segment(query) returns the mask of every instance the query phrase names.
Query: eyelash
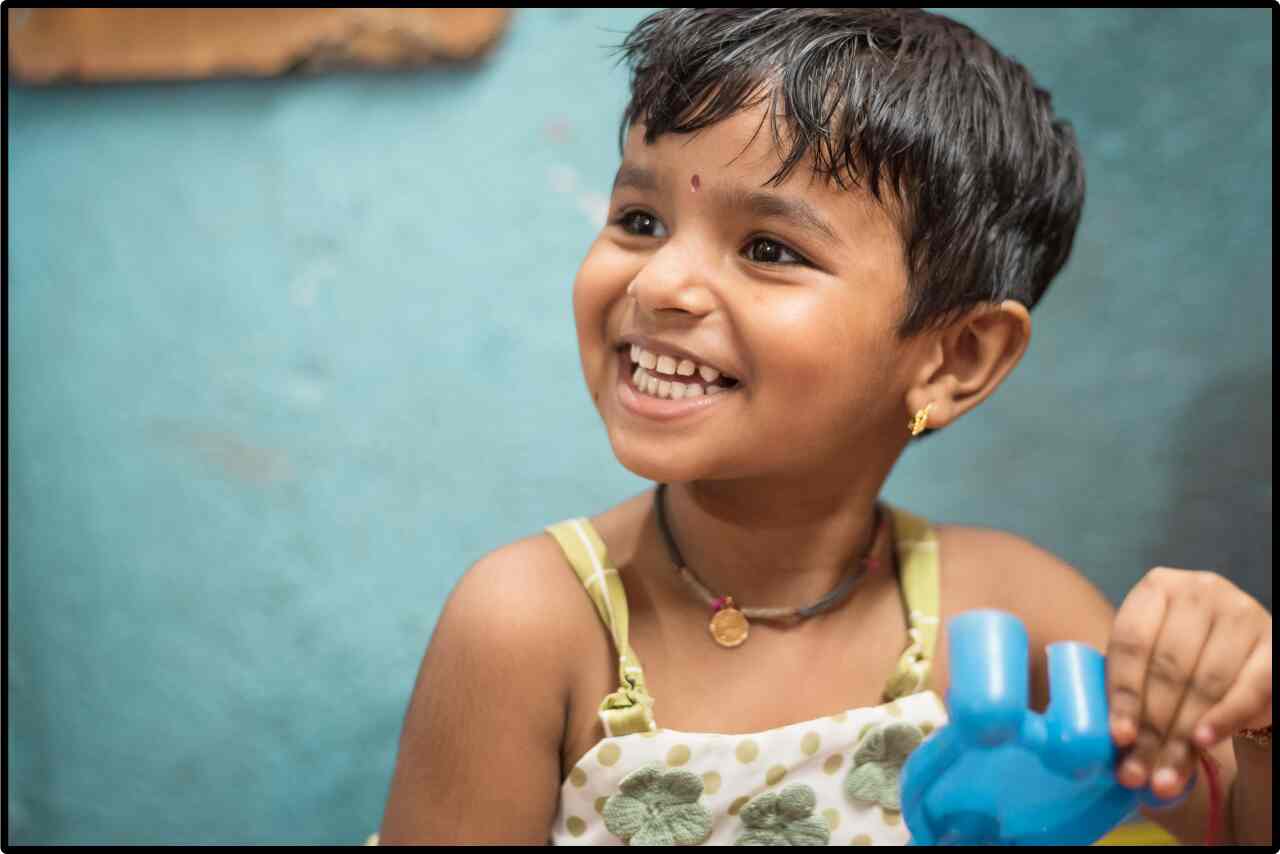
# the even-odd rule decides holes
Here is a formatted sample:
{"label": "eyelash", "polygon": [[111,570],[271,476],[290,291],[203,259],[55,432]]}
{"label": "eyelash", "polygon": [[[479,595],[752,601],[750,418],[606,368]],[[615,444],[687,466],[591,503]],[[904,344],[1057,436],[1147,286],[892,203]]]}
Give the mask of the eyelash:
{"label": "eyelash", "polygon": [[[764,261],[759,261],[749,258],[753,263],[783,266],[799,265],[804,266],[814,266],[806,258],[786,244],[773,238],[755,237],[748,242],[748,246],[761,242],[767,242],[781,249],[783,253],[788,254],[795,258],[796,262]],[[611,224],[621,227],[623,231],[632,236],[645,237],[653,235],[638,234],[627,226],[633,221],[632,217],[643,216],[658,222],[657,217],[643,210],[632,209],[623,212],[614,219]]]}

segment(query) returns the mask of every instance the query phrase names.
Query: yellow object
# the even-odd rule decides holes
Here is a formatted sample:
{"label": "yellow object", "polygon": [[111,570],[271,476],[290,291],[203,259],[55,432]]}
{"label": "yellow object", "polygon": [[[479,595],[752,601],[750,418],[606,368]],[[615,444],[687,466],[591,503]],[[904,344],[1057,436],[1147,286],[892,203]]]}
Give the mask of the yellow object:
{"label": "yellow object", "polygon": [[1179,845],[1177,839],[1157,824],[1148,820],[1120,824],[1106,835],[1093,844],[1097,845]]}

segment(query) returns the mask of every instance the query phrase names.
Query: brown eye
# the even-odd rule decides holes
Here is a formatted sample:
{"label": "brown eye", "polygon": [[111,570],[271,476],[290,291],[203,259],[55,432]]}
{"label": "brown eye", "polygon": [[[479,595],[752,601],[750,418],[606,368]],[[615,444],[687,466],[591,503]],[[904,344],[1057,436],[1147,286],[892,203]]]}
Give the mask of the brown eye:
{"label": "brown eye", "polygon": [[765,239],[758,239],[752,242],[752,251],[750,252],[752,260],[764,263],[776,263],[781,253],[781,247],[775,242]]}
{"label": "brown eye", "polygon": [[655,217],[643,211],[630,211],[621,215],[615,222],[628,234],[640,236],[666,236],[654,232],[662,227],[660,221]]}
{"label": "brown eye", "polygon": [[[806,264],[807,262],[783,244],[767,238],[756,238],[748,245],[747,256],[750,260],[758,263],[771,264],[787,263],[792,264]],[[783,261],[784,256],[790,256],[791,261]]]}

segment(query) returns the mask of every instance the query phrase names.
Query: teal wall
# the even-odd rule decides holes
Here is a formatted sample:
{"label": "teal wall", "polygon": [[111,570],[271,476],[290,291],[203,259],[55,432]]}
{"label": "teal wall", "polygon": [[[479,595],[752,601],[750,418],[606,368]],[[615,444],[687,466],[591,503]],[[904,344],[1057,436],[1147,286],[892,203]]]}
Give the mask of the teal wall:
{"label": "teal wall", "polygon": [[[615,131],[626,83],[604,50],[642,16],[637,10],[519,11],[499,51],[477,69],[164,85],[9,88],[8,164],[7,803],[10,842],[361,842],[381,818],[400,727],[418,664],[445,597],[466,567],[485,552],[569,515],[590,514],[646,487],[615,461],[580,380],[569,292],[616,167]],[[1090,192],[1073,259],[1034,316],[1036,335],[1024,363],[988,405],[907,454],[889,482],[887,497],[939,520],[1003,527],[1031,538],[1081,568],[1115,600],[1155,564],[1220,569],[1271,605],[1271,19],[1269,11],[962,11],[952,12],[1029,66],[1080,133]]]}

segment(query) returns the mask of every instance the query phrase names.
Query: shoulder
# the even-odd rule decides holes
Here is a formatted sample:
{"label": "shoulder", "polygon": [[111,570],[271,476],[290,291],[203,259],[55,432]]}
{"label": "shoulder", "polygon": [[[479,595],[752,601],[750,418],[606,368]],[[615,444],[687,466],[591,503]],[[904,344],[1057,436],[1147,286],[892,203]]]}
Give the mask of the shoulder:
{"label": "shoulder", "polygon": [[953,525],[936,525],[944,586],[943,599],[951,597],[968,608],[995,608],[1015,614],[1025,625],[1034,650],[1059,640],[1078,640],[1092,644],[1104,652],[1114,609],[1109,600],[1081,571],[1022,536],[996,529]]}
{"label": "shoulder", "polygon": [[970,609],[998,609],[1017,616],[1027,631],[1032,709],[1045,710],[1049,697],[1046,647],[1061,641],[1083,642],[1105,655],[1116,610],[1101,592],[1081,571],[1023,537],[994,529],[946,525],[936,527],[939,539],[943,612],[948,617]]}
{"label": "shoulder", "polygon": [[565,576],[574,581],[573,574],[568,568],[563,551],[547,532],[539,532],[499,547],[485,554],[469,567],[459,583],[459,590],[465,585],[483,588],[494,595],[522,597],[529,596],[539,597],[553,594],[555,588],[561,586]]}
{"label": "shoulder", "polygon": [[586,617],[592,616],[590,603],[559,544],[547,533],[540,532],[497,548],[483,556],[470,566],[456,585],[446,607],[461,611],[505,640],[504,646],[527,646],[539,651],[563,650]]}

